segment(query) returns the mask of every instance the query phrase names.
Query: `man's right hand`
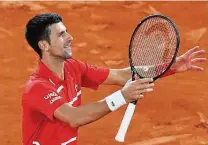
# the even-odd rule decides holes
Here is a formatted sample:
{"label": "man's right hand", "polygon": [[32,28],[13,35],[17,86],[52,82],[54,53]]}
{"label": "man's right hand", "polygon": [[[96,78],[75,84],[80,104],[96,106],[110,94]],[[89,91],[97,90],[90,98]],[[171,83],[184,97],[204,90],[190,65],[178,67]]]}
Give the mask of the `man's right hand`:
{"label": "man's right hand", "polygon": [[152,78],[143,78],[145,79],[140,79],[132,81],[128,81],[125,85],[121,90],[121,92],[123,95],[127,103],[131,103],[129,102],[135,101],[141,98],[142,98],[143,95],[142,94],[144,93],[153,91],[154,84],[153,82],[152,84],[153,80]]}

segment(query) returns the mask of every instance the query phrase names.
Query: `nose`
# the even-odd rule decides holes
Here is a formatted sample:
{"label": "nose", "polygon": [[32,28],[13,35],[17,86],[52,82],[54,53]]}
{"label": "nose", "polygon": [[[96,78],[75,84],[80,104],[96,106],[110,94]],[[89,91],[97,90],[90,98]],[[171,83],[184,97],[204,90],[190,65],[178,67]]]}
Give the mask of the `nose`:
{"label": "nose", "polygon": [[72,35],[71,35],[67,32],[65,32],[65,33],[67,37],[66,36],[67,40],[72,41],[73,39]]}
{"label": "nose", "polygon": [[69,40],[72,41],[73,39],[72,35],[69,34]]}

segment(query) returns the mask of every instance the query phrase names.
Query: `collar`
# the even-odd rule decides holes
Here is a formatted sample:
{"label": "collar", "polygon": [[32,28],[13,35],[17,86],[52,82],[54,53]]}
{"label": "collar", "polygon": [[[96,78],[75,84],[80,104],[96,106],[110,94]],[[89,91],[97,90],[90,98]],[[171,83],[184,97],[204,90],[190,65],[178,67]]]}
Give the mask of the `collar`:
{"label": "collar", "polygon": [[[53,72],[40,60],[39,59],[37,72],[42,76],[46,78],[55,85],[55,84],[59,84],[65,81],[63,80],[62,80]],[[64,75],[66,79],[66,70],[64,66]]]}

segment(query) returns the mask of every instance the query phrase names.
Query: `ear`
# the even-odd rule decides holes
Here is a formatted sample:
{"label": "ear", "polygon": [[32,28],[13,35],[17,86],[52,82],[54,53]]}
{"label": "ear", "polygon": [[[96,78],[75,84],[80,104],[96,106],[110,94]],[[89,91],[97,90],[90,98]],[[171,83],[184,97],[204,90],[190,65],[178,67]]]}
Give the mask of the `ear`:
{"label": "ear", "polygon": [[49,51],[49,46],[48,42],[44,40],[40,40],[38,43],[39,48],[43,51]]}

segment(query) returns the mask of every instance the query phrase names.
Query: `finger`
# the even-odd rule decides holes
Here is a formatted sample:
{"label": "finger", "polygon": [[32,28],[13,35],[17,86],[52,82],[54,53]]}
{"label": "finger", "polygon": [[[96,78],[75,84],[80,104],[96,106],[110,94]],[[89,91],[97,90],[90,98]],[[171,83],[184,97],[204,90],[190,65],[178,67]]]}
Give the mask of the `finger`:
{"label": "finger", "polygon": [[153,82],[153,78],[145,78],[141,79],[134,81],[139,84],[144,83],[149,83]]}
{"label": "finger", "polygon": [[190,57],[196,57],[194,56],[205,54],[205,51],[203,50],[197,50],[199,51],[194,51],[196,52],[191,53]]}
{"label": "finger", "polygon": [[136,86],[136,89],[141,90],[142,89],[146,89],[154,87],[154,83],[149,83],[143,84],[145,83],[141,84],[140,84]]}
{"label": "finger", "polygon": [[153,88],[146,88],[148,89],[143,89],[138,91],[138,94],[147,93],[148,92],[152,92],[153,90]]}
{"label": "finger", "polygon": [[145,98],[144,97],[144,95],[142,94],[140,94],[138,98],[139,99]]}
{"label": "finger", "polygon": [[142,90],[136,91],[132,94],[133,98],[132,99],[136,100],[140,98],[143,98],[144,97],[143,93],[151,92],[154,90],[152,89],[144,89]]}
{"label": "finger", "polygon": [[195,65],[191,66],[191,70],[199,71],[203,71],[204,69],[202,67],[194,66]]}
{"label": "finger", "polygon": [[200,122],[202,122],[203,123],[207,121],[208,120],[206,116],[202,113],[201,112],[197,112],[198,116],[199,114]]}
{"label": "finger", "polygon": [[195,58],[191,60],[191,63],[204,62],[208,59],[205,58]]}
{"label": "finger", "polygon": [[199,46],[195,46],[195,47],[189,50],[188,50],[186,54],[190,55],[194,52],[198,50],[199,50]]}

